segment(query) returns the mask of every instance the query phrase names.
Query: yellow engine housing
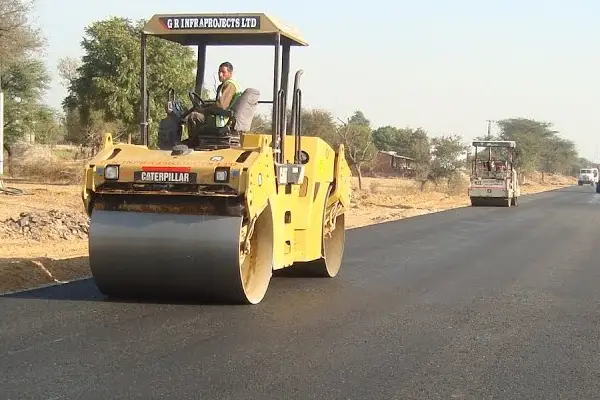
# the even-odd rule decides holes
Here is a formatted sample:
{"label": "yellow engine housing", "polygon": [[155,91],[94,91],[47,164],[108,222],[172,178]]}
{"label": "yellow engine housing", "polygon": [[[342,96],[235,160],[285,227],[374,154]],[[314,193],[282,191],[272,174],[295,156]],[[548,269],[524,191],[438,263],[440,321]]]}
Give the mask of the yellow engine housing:
{"label": "yellow engine housing", "polygon": [[[105,134],[102,150],[85,166],[82,198],[87,214],[91,215],[95,209],[117,208],[121,210],[201,215],[206,214],[219,214],[223,209],[207,207],[206,204],[219,203],[240,204],[238,211],[246,218],[254,219],[264,212],[270,212],[273,220],[274,254],[273,269],[280,269],[298,262],[312,261],[322,257],[323,220],[334,220],[349,209],[351,194],[351,171],[345,158],[343,144],[335,150],[319,137],[301,137],[301,149],[308,157],[299,184],[281,182],[276,173],[286,167],[275,165],[270,134],[243,134],[240,147],[206,151],[192,151],[187,154],[173,155],[171,151],[154,150],[141,145],[114,144],[111,134]],[[286,135],[284,147],[286,163],[291,163],[294,157],[294,136]],[[189,182],[150,183],[142,179],[156,177],[188,178]],[[105,179],[104,172],[108,166],[118,166],[118,179]],[[227,182],[216,182],[217,171],[228,171]],[[142,172],[173,172],[180,175],[153,175]],[[170,197],[186,201],[170,201]],[[236,212],[234,206],[227,212]],[[287,169],[301,166],[288,165]],[[143,201],[132,202],[133,198]]]}

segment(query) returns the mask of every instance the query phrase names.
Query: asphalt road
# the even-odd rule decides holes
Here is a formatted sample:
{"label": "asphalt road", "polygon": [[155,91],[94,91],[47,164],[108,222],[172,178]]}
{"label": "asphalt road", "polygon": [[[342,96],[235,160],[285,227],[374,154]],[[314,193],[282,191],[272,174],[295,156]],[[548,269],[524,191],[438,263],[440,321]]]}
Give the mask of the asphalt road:
{"label": "asphalt road", "polygon": [[0,398],[5,399],[485,399],[596,399],[600,390],[600,268],[595,255],[600,241],[600,198],[591,187],[576,187],[522,198],[518,208],[466,208],[348,231],[346,257],[341,274],[334,280],[279,278],[273,280],[266,298],[259,306],[117,303],[103,300],[90,280],[0,298]]}

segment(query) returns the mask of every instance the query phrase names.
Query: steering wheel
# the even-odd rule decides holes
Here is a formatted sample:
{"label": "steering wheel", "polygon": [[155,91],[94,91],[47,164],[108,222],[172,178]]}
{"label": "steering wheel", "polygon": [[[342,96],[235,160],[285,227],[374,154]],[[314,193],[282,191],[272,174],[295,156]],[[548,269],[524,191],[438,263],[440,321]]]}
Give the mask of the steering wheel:
{"label": "steering wheel", "polygon": [[190,91],[189,94],[190,101],[191,101],[194,108],[200,108],[204,107],[206,103],[204,102],[198,94],[192,91]]}

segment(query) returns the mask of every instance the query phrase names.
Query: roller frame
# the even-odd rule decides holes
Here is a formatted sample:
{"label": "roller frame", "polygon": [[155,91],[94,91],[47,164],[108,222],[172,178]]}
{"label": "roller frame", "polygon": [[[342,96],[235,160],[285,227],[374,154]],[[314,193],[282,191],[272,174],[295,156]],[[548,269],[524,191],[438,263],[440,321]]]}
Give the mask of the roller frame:
{"label": "roller frame", "polygon": [[[210,174],[203,173],[207,168],[201,160],[192,160],[192,156],[204,159],[233,151],[231,159],[249,150],[253,153],[236,166],[242,172],[239,178],[228,183],[231,194],[189,194],[161,193],[115,189],[112,183],[99,177],[96,168],[123,160],[137,159],[136,153],[156,152],[133,145],[114,144],[109,134],[105,139],[105,146],[85,172],[84,203],[91,216],[90,241],[90,263],[92,274],[101,292],[110,297],[121,298],[165,298],[226,303],[258,304],[264,298],[273,272],[284,269],[311,276],[334,277],[339,271],[339,265],[327,271],[325,228],[339,222],[342,231],[339,264],[343,255],[344,213],[349,209],[351,174],[341,145],[335,152],[319,138],[304,137],[302,150],[307,152],[310,161],[305,165],[305,174],[300,185],[278,183],[272,155],[267,146],[270,135],[248,135],[244,137],[245,147],[193,154],[178,159],[190,158],[190,163],[201,176],[212,176],[223,162],[216,162],[209,168]],[[260,221],[268,218],[268,230],[273,250],[260,275],[263,283],[255,290],[244,290],[239,257],[243,256],[244,240],[240,238],[242,221]],[[122,181],[128,181],[142,165],[134,165],[120,170]],[[286,136],[288,152],[294,152],[293,137]],[[162,161],[172,160],[168,153],[163,152]],[[116,148],[121,150],[118,156],[111,158]],[[256,183],[259,175],[263,177],[260,186]],[[292,217],[285,223],[287,213]],[[205,263],[207,257],[215,261]],[[304,268],[311,265],[310,272]],[[176,249],[171,251],[166,244]]]}
{"label": "roller frame", "polygon": [[[262,302],[274,271],[299,269],[299,264],[323,265],[321,276],[336,276],[342,258],[328,255],[333,248],[343,255],[345,213],[350,208],[351,174],[342,144],[335,150],[319,137],[301,137],[301,92],[299,82],[303,70],[296,71],[292,96],[291,135],[286,126],[291,47],[309,45],[295,31],[264,14],[224,14],[222,19],[212,15],[154,15],[141,31],[140,95],[141,99],[140,144],[114,144],[110,134],[105,135],[102,150],[85,166],[82,196],[85,209],[91,218],[90,239],[90,263],[93,276],[101,292],[113,297],[178,297],[251,304]],[[146,44],[148,35],[186,45],[198,45],[198,63],[195,91],[201,93],[206,60],[206,48],[210,45],[264,45],[274,47],[272,100],[258,100],[273,105],[271,133],[231,132],[241,139],[232,146],[217,146],[189,149],[177,145],[173,152],[149,149],[149,91],[147,85]],[[245,284],[244,261],[256,260],[257,283],[253,288]],[[337,246],[323,236],[328,221],[337,221]],[[250,249],[243,236],[246,223],[257,222],[251,230]],[[227,26],[203,26],[220,20],[233,22]],[[226,180],[217,181],[217,172],[226,174]]]}

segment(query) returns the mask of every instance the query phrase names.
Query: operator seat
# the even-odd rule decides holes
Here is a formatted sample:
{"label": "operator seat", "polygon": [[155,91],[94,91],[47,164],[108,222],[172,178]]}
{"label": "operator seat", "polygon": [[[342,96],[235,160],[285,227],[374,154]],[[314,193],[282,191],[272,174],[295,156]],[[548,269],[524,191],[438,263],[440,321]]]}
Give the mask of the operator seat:
{"label": "operator seat", "polygon": [[173,147],[182,143],[182,130],[181,121],[184,111],[180,102],[174,100],[169,102],[165,105],[166,117],[159,121],[158,134],[158,147],[162,150],[171,150]]}
{"label": "operator seat", "polygon": [[260,96],[260,91],[254,88],[246,88],[237,101],[232,110],[224,110],[218,114],[225,116],[230,118],[226,126],[221,128],[207,126],[198,134],[197,138],[199,142],[197,148],[226,148],[234,146],[239,146],[240,140],[240,134],[251,130],[251,125],[256,113]]}

